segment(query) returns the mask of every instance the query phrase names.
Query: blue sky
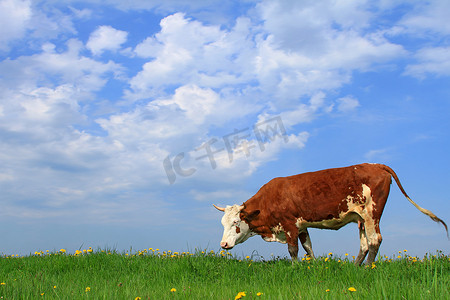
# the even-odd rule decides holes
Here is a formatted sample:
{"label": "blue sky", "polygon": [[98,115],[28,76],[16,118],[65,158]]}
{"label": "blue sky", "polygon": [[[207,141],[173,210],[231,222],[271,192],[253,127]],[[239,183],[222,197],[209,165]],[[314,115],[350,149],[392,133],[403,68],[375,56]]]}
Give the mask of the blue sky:
{"label": "blue sky", "polygon": [[[211,204],[228,205],[245,202],[265,183],[275,177],[365,162],[385,163],[395,170],[412,199],[450,223],[450,206],[446,187],[450,185],[448,151],[450,144],[450,26],[447,20],[450,9],[449,1],[224,1],[38,1],[0,0],[0,224],[3,232],[0,253],[11,254],[65,248],[72,252],[81,247],[107,247],[119,250],[154,248],[179,251],[200,248],[218,249],[222,234],[221,215]],[[389,255],[406,248],[414,256],[441,249],[448,252],[449,244],[444,229],[416,210],[394,185],[380,225],[384,239],[380,252]],[[310,230],[315,253],[357,254],[359,243],[356,225],[350,225],[338,231]],[[253,238],[232,250],[235,254],[287,255],[287,246]]]}

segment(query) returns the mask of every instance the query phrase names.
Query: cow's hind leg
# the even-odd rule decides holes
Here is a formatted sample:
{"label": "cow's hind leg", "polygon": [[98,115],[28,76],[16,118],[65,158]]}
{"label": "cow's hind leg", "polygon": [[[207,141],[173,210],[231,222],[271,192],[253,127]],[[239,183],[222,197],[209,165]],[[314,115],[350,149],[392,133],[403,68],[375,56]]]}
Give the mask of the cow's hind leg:
{"label": "cow's hind leg", "polygon": [[375,260],[377,254],[381,243],[382,241],[382,237],[380,231],[378,222],[374,224],[366,227],[365,229],[368,242],[368,249],[369,253],[368,254],[367,263],[368,265],[372,264]]}
{"label": "cow's hind leg", "polygon": [[315,258],[314,255],[310,238],[309,234],[307,230],[305,230],[299,234],[299,238],[302,246],[303,248],[306,252],[308,256],[314,259]]}
{"label": "cow's hind leg", "polygon": [[358,225],[360,240],[360,250],[358,255],[355,261],[355,265],[361,265],[364,260],[366,256],[369,251],[368,241],[367,240],[364,223],[360,221],[359,220]]}

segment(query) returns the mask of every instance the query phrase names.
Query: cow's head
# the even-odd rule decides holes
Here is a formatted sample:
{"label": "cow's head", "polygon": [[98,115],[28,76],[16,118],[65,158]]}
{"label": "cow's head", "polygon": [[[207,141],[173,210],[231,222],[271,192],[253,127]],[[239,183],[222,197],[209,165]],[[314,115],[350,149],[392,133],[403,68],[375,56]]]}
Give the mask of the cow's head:
{"label": "cow's head", "polygon": [[223,249],[231,249],[237,244],[242,243],[252,236],[256,235],[256,233],[252,232],[249,227],[249,223],[251,219],[259,214],[259,210],[254,212],[250,215],[243,211],[244,207],[243,205],[239,206],[240,205],[227,206],[223,208],[214,205],[215,208],[225,213],[222,218],[221,222],[224,227],[224,231],[222,239],[220,244]]}

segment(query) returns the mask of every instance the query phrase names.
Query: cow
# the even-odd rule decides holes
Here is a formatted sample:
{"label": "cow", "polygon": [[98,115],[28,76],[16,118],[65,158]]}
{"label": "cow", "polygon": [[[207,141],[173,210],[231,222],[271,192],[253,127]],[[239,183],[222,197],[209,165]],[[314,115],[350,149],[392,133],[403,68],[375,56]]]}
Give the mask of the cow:
{"label": "cow", "polygon": [[448,229],[446,223],[430,211],[419,206],[407,195],[394,171],[386,165],[365,163],[346,167],[329,169],[285,177],[274,178],[266,184],[252,197],[241,205],[234,205],[223,208],[213,204],[215,208],[225,213],[221,221],[224,228],[223,237],[220,244],[222,248],[228,250],[255,235],[260,235],[265,241],[287,243],[289,253],[293,262],[297,261],[298,251],[298,239],[308,255],[314,259],[312,245],[307,228],[331,229],[336,230],[351,222],[358,223],[360,242],[360,250],[354,264],[361,265],[367,255],[367,264],[374,262],[382,240],[380,232],[380,219],[389,194],[392,177],[407,200],[423,213],[444,226],[448,236]]}

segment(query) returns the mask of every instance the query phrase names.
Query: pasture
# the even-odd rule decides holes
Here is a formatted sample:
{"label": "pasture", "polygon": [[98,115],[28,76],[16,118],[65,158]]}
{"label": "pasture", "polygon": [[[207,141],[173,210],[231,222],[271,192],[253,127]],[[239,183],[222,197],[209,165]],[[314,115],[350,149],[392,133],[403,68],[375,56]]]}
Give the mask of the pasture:
{"label": "pasture", "polygon": [[151,248],[139,251],[130,251],[122,253],[115,251],[88,248],[71,254],[63,249],[56,251],[40,251],[26,256],[4,255],[0,257],[0,299],[450,299],[450,256],[440,251],[421,258],[409,256],[407,250],[402,250],[390,256],[379,256],[376,262],[368,266],[357,267],[353,263],[354,258],[347,255],[337,256],[332,253],[312,260],[307,257],[300,258],[298,263],[292,264],[290,260],[283,258],[273,258],[269,260],[253,257],[236,257],[225,251],[195,250],[194,253],[165,251]]}

